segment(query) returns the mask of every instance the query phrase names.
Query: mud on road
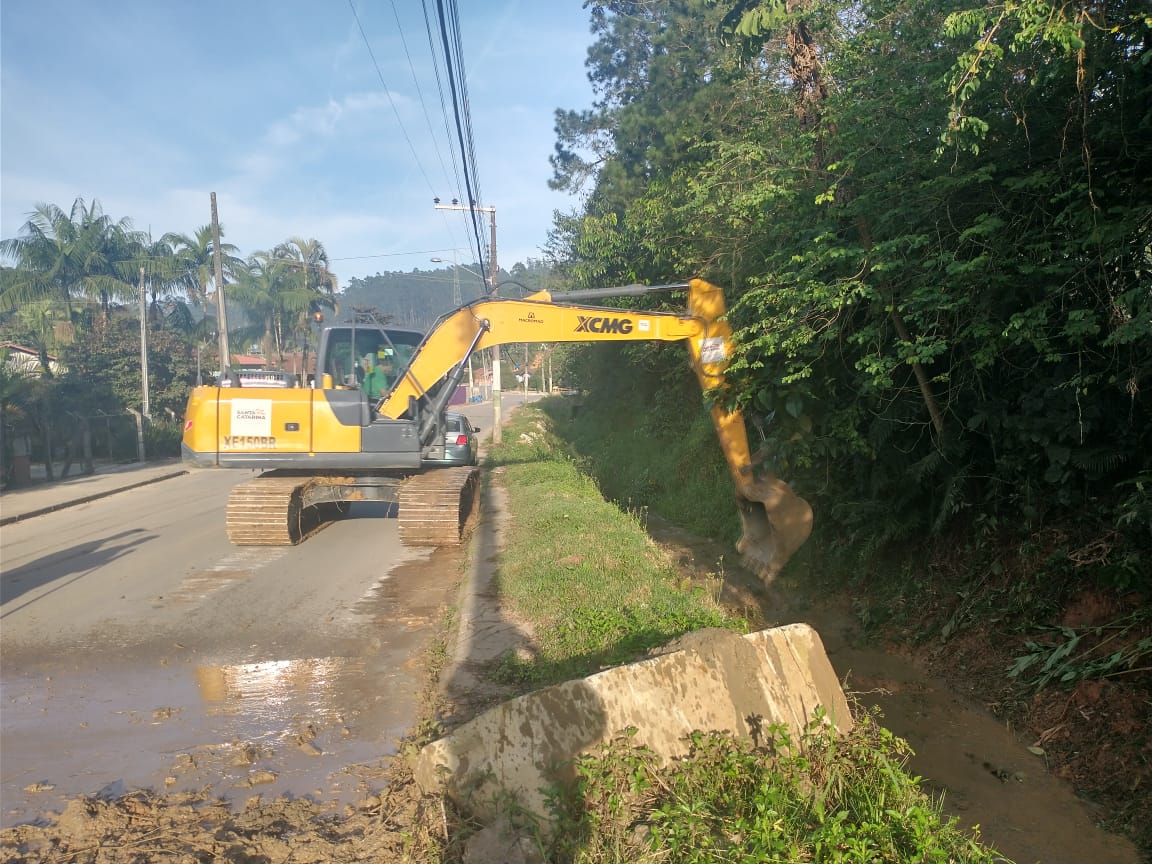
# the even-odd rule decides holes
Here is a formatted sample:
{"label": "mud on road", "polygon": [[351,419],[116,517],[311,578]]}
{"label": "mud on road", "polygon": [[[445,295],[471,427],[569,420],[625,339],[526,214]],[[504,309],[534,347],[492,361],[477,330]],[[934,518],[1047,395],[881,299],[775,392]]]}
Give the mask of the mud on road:
{"label": "mud on road", "polygon": [[[354,605],[355,635],[336,639],[303,637],[280,659],[268,659],[268,642],[263,634],[250,662],[217,662],[210,634],[187,633],[158,644],[146,641],[117,654],[114,664],[77,649],[39,664],[24,657],[19,675],[4,675],[3,831],[0,835],[0,860],[17,860],[150,860],[162,853],[171,860],[236,849],[282,861],[287,844],[300,847],[292,860],[352,860],[409,841],[383,836],[350,849],[336,835],[363,836],[415,805],[404,794],[406,781],[391,762],[414,719],[427,714],[427,682],[443,659],[445,618],[455,603],[466,557],[464,548],[447,548],[396,567]],[[280,841],[259,826],[283,828],[296,839]],[[415,823],[410,815],[401,819],[409,836]]]}

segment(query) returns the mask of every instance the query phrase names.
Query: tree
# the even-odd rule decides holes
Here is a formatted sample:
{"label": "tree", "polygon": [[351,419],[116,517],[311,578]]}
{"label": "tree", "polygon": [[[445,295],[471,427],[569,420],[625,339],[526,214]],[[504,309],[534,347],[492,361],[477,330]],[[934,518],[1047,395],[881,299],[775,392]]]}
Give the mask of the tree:
{"label": "tree", "polygon": [[[1150,82],[1152,35],[1135,2],[1056,7],[1037,0],[1005,6],[906,0],[818,3],[805,0],[736,0],[711,11],[689,0],[660,5],[601,1],[592,4],[598,41],[590,53],[591,77],[600,97],[593,110],[558,127],[560,152],[593,151],[596,162],[554,161],[560,185],[589,170],[595,185],[581,212],[558,218],[549,247],[580,282],[669,280],[700,273],[728,286],[738,347],[726,394],[769,431],[765,451],[779,469],[833,493],[842,536],[888,537],[940,529],[965,510],[1003,511],[1035,522],[1053,507],[1073,507],[1124,479],[1150,470],[1152,416],[1142,395],[1152,359]],[[669,365],[658,377],[680,375]]]}
{"label": "tree", "polygon": [[[175,261],[174,281],[197,309],[203,312],[208,308],[208,285],[214,282],[214,251],[211,225],[205,225],[196,230],[193,235],[174,233],[165,234],[161,239],[171,248]],[[238,270],[243,267],[243,260],[237,256],[238,249],[234,245],[222,242],[220,247],[223,279],[227,280],[235,277]],[[221,239],[224,234],[222,225],[220,231]]]}
{"label": "tree", "polygon": [[[64,350],[62,358],[67,370],[61,377],[67,408],[77,414],[122,413],[139,406],[141,390],[139,328],[135,315],[114,315],[108,326]],[[195,382],[194,349],[179,331],[159,329],[149,332],[149,361],[150,401],[153,415],[182,414],[191,388]]]}
{"label": "tree", "polygon": [[98,200],[87,205],[82,198],[76,198],[69,213],[52,204],[39,204],[22,227],[17,237],[0,241],[0,254],[14,262],[14,266],[4,271],[4,282],[0,296],[0,308],[11,309],[23,304],[47,300],[63,305],[68,321],[72,320],[75,302],[82,296],[98,301],[105,317],[112,300],[131,294],[131,283],[124,280],[120,271],[134,238],[128,218],[115,223],[103,212]]}
{"label": "tree", "polygon": [[308,358],[308,337],[310,330],[312,313],[324,308],[336,309],[334,294],[337,288],[337,276],[330,270],[327,252],[318,240],[292,237],[279,246],[274,252],[282,267],[297,266],[301,274],[301,292],[286,292],[284,312],[293,336],[302,347],[302,366],[307,370]]}
{"label": "tree", "polygon": [[315,239],[304,239],[300,237],[292,237],[275,248],[273,254],[277,259],[298,263],[301,276],[301,287],[305,290],[312,290],[330,295],[334,293],[337,287],[337,277],[329,268],[329,261],[327,253],[322,243]]}
{"label": "tree", "polygon": [[318,240],[304,241],[295,238],[278,246],[271,252],[258,252],[251,256],[230,296],[260,323],[243,335],[261,342],[265,357],[270,359],[275,355],[279,365],[283,367],[285,350],[299,348],[306,352],[308,328],[311,322],[311,313],[319,309],[336,307],[329,287],[335,284],[335,278],[327,268],[327,255]]}
{"label": "tree", "polygon": [[154,241],[150,234],[141,234],[136,239],[126,264],[126,271],[131,270],[137,281],[137,303],[140,281],[146,294],[148,315],[153,324],[162,324],[167,317],[161,300],[174,300],[179,303],[184,301],[177,298],[184,283],[182,278],[185,274],[184,263],[176,254],[170,239],[171,234]]}
{"label": "tree", "polygon": [[29,399],[30,382],[34,376],[27,370],[9,363],[9,352],[5,349],[0,349],[0,467],[0,485],[6,486],[11,484],[14,453],[12,443],[15,437],[25,431],[28,423],[27,406]]}

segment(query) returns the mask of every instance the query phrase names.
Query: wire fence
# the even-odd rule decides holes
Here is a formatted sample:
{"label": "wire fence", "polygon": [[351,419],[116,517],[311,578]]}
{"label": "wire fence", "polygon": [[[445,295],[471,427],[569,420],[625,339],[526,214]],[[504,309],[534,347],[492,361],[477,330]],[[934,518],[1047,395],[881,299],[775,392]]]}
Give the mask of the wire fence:
{"label": "wire fence", "polygon": [[67,412],[65,423],[58,422],[48,435],[36,434],[32,430],[8,431],[0,449],[0,478],[5,488],[93,473],[101,467],[178,456],[182,425],[172,418],[145,418],[129,413],[81,415]]}

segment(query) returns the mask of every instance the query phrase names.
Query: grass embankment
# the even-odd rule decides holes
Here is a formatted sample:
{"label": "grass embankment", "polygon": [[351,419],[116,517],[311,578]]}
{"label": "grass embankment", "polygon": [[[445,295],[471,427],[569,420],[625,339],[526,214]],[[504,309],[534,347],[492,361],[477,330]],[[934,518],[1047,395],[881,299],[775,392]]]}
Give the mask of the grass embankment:
{"label": "grass embankment", "polygon": [[[758,862],[762,861],[887,862],[923,861],[992,862],[997,856],[960,832],[902,769],[908,750],[870,718],[863,717],[854,733],[836,740],[818,724],[794,742],[781,729],[758,747],[720,735],[700,735],[693,740],[691,757],[662,767],[651,753],[629,746],[627,736],[579,763],[577,787],[555,800],[559,827],[549,855],[553,861]],[[510,515],[499,579],[501,595],[533,634],[532,656],[508,657],[493,674],[525,690],[598,671],[605,666],[642,658],[650,648],[707,625],[743,629],[745,622],[725,612],[715,601],[715,586],[684,583],[672,562],[645,534],[642,510],[609,503],[552,430],[552,421],[538,408],[519,409],[489,458],[507,492]],[[707,497],[699,497],[700,517],[732,520],[731,507],[712,517]],[[686,485],[693,476],[718,483],[697,465],[680,476]]]}
{"label": "grass embankment", "polygon": [[[837,497],[828,492],[812,501],[817,513],[815,534],[787,566],[781,580],[786,593],[803,601],[823,595],[848,597],[864,635],[907,646],[930,670],[995,708],[997,716],[1019,731],[1026,745],[1043,750],[1048,769],[1106,808],[1109,828],[1131,835],[1146,856],[1152,856],[1152,796],[1136,793],[1152,784],[1152,616],[1147,585],[1118,531],[1100,531],[1097,518],[1066,519],[1036,528],[1005,524],[977,513],[957,523],[946,535],[913,537],[903,547],[891,543],[882,553],[862,551],[872,538],[854,537],[835,525]],[[706,413],[654,416],[627,410],[623,404],[588,405],[575,417],[568,404],[558,403],[545,408],[555,416],[555,427],[608,498],[651,510],[694,533],[732,543],[740,529],[732,514],[730,482]]]}
{"label": "grass embankment", "polygon": [[643,514],[605,501],[594,483],[566,453],[542,412],[528,408],[518,411],[504,435],[504,444],[492,449],[491,463],[503,467],[502,481],[508,495],[510,515],[506,547],[501,559],[500,590],[520,618],[529,624],[534,635],[534,656],[529,660],[509,656],[497,672],[501,681],[535,686],[551,684],[596,672],[601,668],[634,659],[684,633],[710,626],[744,630],[745,622],[724,612],[705,586],[680,585],[673,562],[647,537],[642,524]]}

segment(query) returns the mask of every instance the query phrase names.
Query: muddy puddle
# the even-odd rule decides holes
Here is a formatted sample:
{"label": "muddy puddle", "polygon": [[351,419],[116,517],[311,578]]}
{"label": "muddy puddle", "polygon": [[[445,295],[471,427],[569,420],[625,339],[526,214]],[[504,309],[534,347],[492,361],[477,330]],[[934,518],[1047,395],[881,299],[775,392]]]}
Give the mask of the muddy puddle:
{"label": "muddy puddle", "polygon": [[8,828],[63,809],[69,799],[81,795],[114,796],[139,789],[220,796],[239,807],[253,796],[304,798],[334,812],[379,788],[384,765],[417,717],[425,681],[424,652],[442,625],[437,610],[452,599],[460,573],[459,552],[400,565],[357,605],[354,617],[365,625],[363,638],[294,640],[299,643],[329,644],[325,656],[282,656],[269,646],[214,652],[208,638],[138,647],[126,653],[77,652],[5,665],[0,680],[0,720],[3,726],[3,752],[0,761],[0,827]]}
{"label": "muddy puddle", "polygon": [[242,797],[251,793],[309,796],[319,803],[344,804],[356,797],[362,778],[343,769],[348,765],[368,765],[391,753],[411,718],[412,692],[407,699],[389,697],[388,674],[367,668],[364,658],[327,657],[264,661],[220,666],[189,663],[166,669],[118,664],[114,669],[83,669],[50,675],[5,676],[0,685],[4,732],[2,768],[3,826],[8,828],[44,809],[61,809],[67,797],[91,793],[117,794],[137,788],[192,792],[210,785],[216,793]]}
{"label": "muddy puddle", "polygon": [[1105,831],[1097,825],[1106,815],[1075,795],[1070,786],[1048,773],[1042,748],[1019,739],[1012,729],[995,719],[985,708],[952,689],[946,682],[929,676],[905,658],[854,643],[854,626],[846,609],[831,606],[810,609],[793,617],[805,619],[820,632],[830,659],[846,688],[863,705],[879,707],[886,727],[909,742],[914,752],[908,769],[923,779],[924,789],[943,801],[944,809],[965,827],[978,827],[985,841],[1018,864],[1080,864],[1085,861],[1100,864],[1136,864],[1140,859],[1131,842]]}

